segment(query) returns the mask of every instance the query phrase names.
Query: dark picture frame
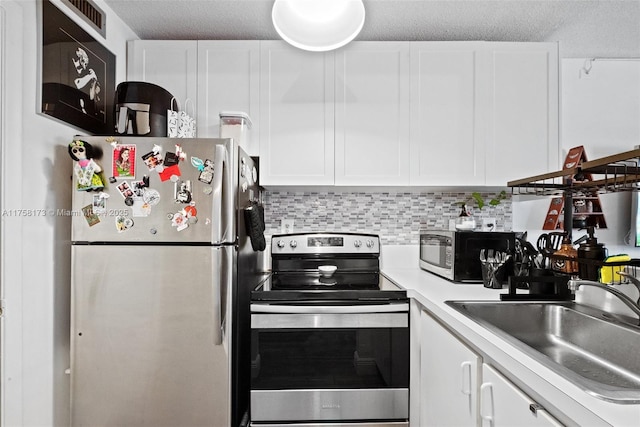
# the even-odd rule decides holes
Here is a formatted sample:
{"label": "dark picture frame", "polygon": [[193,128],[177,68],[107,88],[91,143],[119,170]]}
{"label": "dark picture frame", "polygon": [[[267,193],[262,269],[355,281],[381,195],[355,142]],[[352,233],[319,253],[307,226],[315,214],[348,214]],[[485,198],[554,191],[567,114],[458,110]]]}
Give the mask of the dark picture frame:
{"label": "dark picture frame", "polygon": [[93,134],[111,135],[114,130],[113,107],[115,88],[115,74],[116,56],[90,35],[63,12],[48,0],[42,0],[41,94],[40,113],[54,118]]}

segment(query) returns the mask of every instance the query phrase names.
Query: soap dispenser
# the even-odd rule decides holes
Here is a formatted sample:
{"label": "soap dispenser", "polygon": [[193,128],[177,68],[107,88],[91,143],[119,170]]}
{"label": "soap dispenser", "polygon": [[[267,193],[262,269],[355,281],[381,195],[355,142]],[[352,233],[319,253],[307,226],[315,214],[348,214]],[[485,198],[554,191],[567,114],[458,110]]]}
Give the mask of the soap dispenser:
{"label": "soap dispenser", "polygon": [[599,279],[599,272],[600,266],[594,263],[594,264],[589,263],[589,261],[604,261],[607,257],[607,250],[603,244],[598,242],[594,235],[594,227],[590,225],[587,229],[588,238],[578,246],[578,257],[586,262],[580,262],[578,273],[581,279],[587,280],[598,281]]}

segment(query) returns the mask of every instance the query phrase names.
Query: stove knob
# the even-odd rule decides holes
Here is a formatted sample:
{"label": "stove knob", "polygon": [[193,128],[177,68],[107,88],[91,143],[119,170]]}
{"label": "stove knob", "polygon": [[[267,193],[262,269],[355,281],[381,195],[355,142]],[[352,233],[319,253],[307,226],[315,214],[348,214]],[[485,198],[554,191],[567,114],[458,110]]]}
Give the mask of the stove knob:
{"label": "stove knob", "polygon": [[354,243],[354,245],[356,248],[360,248],[362,244],[363,243],[359,240],[355,240]]}
{"label": "stove knob", "polygon": [[277,243],[277,247],[281,249],[284,248],[285,244],[286,243],[282,240],[279,240]]}
{"label": "stove knob", "polygon": [[296,248],[297,246],[297,241],[293,240],[290,243],[290,247],[292,248]]}
{"label": "stove knob", "polygon": [[373,248],[374,244],[374,241],[370,239],[369,238],[366,242],[366,246],[369,248]]}

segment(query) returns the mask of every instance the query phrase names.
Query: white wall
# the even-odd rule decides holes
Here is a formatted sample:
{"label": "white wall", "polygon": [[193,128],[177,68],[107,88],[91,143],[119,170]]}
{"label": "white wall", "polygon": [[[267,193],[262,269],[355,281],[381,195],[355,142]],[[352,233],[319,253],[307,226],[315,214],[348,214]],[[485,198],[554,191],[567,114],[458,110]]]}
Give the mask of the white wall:
{"label": "white wall", "polygon": [[[563,59],[561,63],[561,133],[560,137],[563,159],[570,148],[581,145],[585,147],[587,158],[590,160],[634,149],[640,142],[640,60],[598,60],[591,62],[582,57],[578,59]],[[631,195],[626,193],[601,194],[601,201],[608,228],[596,231],[596,237],[609,248],[610,254],[621,253],[629,253],[636,257],[640,257],[640,250],[626,244],[631,223],[630,212]],[[542,231],[543,221],[549,205],[549,198],[517,198],[513,204],[514,230],[529,230],[529,240],[534,240]],[[574,240],[585,233],[574,229],[573,235]],[[585,64],[590,70],[588,74],[584,70]],[[551,171],[539,171],[545,173]]]}
{"label": "white wall", "polygon": [[[22,237],[7,244],[21,256],[19,262],[5,266],[3,281],[6,304],[3,337],[6,364],[2,373],[4,406],[2,417],[5,426],[36,426],[69,425],[69,377],[64,372],[69,366],[70,236],[70,222],[68,217],[40,216],[2,218],[4,228],[21,227]],[[17,123],[2,123],[13,129],[14,134],[20,135],[17,140],[6,140],[2,143],[21,147],[16,157],[21,157],[21,172],[14,176],[4,176],[3,191],[15,195],[14,200],[20,200],[19,206],[4,194],[8,207],[31,210],[68,209],[71,203],[70,174],[72,162],[66,151],[66,146],[74,135],[83,132],[60,122],[37,114],[38,54],[41,34],[39,25],[40,3],[35,0],[2,0],[3,6],[12,2],[11,9],[18,7],[22,10],[8,19],[19,19],[17,32],[6,34],[9,43],[19,43],[23,49],[18,53],[7,51],[7,63],[21,69],[20,81],[7,82],[7,86],[19,84],[21,89],[18,93],[6,91],[6,107],[21,109],[21,120]],[[100,0],[93,0],[107,15],[107,27],[106,40],[71,13],[72,18],[116,56],[116,83],[126,79],[126,40],[139,38]],[[58,0],[53,1],[66,13],[69,9]]]}

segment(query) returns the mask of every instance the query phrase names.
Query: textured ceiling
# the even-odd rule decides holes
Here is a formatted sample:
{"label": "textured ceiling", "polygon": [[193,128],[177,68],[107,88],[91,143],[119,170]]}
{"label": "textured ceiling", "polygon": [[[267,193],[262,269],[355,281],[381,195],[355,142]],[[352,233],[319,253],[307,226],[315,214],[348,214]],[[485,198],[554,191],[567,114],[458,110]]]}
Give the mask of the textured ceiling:
{"label": "textured ceiling", "polygon": [[[366,12],[365,25],[356,40],[424,40],[559,41],[561,57],[640,57],[640,0],[541,0],[364,0]],[[270,19],[273,0],[105,0],[106,4],[142,39],[198,39],[202,40],[225,39],[279,39]]]}

